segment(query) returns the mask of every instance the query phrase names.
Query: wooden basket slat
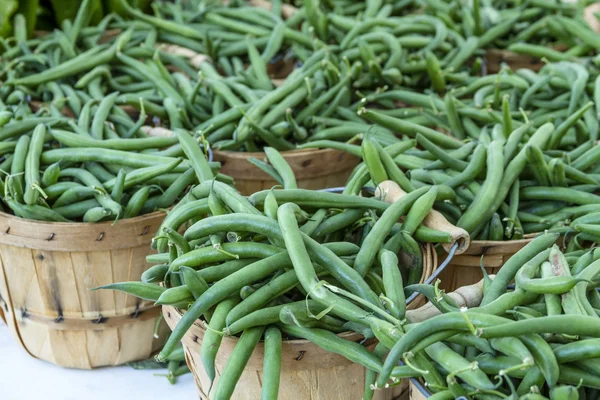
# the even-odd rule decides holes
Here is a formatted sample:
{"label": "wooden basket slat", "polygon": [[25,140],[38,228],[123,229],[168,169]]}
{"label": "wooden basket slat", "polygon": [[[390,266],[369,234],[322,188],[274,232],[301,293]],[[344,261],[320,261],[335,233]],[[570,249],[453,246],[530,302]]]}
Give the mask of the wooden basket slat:
{"label": "wooden basket slat", "polygon": [[[363,367],[353,363],[339,355],[326,352],[308,341],[300,340],[293,340],[283,342],[281,380],[278,400],[300,400],[309,399],[348,400],[361,399],[364,388],[365,371]],[[242,400],[259,398],[263,380],[262,371],[264,344],[260,342],[253,353],[237,385],[232,398]],[[200,355],[201,342],[205,329],[197,322],[186,335],[183,340],[187,362],[194,375],[198,390],[202,399],[210,399],[204,388],[209,388],[209,380],[203,368]],[[238,341],[234,338],[224,337],[215,364],[217,382],[231,352]],[[397,399],[405,390],[405,385],[376,392],[374,399],[381,400]],[[181,316],[180,312],[171,307],[163,307],[163,313],[168,324],[173,328]],[[354,334],[341,334],[350,340],[357,340],[361,336]]]}
{"label": "wooden basket slat", "polygon": [[[524,239],[512,241],[472,241],[466,252],[453,258],[444,271],[439,275],[440,282],[440,287],[447,292],[451,292],[462,286],[467,286],[478,282],[483,278],[480,263],[483,263],[488,274],[496,274],[506,261],[521,249],[531,242],[534,235],[530,235]],[[443,256],[439,258],[443,261]]]}
{"label": "wooden basket slat", "polygon": [[[293,170],[297,180],[298,187],[308,189],[319,189],[342,186],[345,184],[355,166],[359,163],[359,159],[347,153],[331,149],[308,149],[282,152],[283,156]],[[214,160],[222,163],[221,173],[234,177],[236,187],[242,194],[249,195],[258,191],[269,189],[279,184],[267,174],[248,162],[248,158],[256,158],[263,161],[266,157],[265,153],[256,153],[221,151],[214,151]]]}
{"label": "wooden basket slat", "polygon": [[150,242],[164,216],[161,212],[117,222],[96,224],[60,223],[53,224],[20,219],[10,215],[0,213],[0,288],[0,306],[7,324],[17,341],[33,356],[66,367],[87,369],[147,358],[162,345],[165,336],[160,334],[160,341],[152,338],[156,323],[160,316],[160,309],[150,303],[122,293],[108,290],[92,291],[88,289],[115,282],[139,280],[141,275],[149,266],[145,259],[150,250]]}

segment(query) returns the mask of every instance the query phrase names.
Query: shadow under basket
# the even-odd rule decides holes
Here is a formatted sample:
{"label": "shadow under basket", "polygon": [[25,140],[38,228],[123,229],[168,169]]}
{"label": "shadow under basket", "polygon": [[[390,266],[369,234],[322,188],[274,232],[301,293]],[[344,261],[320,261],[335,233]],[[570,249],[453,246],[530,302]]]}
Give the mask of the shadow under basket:
{"label": "shadow under basket", "polygon": [[483,264],[488,274],[496,274],[507,260],[533,240],[534,234],[521,240],[505,241],[472,241],[468,249],[463,253],[459,255],[455,255],[444,270],[440,273],[439,278],[441,280],[440,287],[448,293],[453,291],[460,287],[470,285],[479,282],[483,277],[482,271],[480,265]]}
{"label": "shadow under basket", "polygon": [[[361,400],[363,395],[365,382],[365,368],[339,355],[328,352],[306,340],[284,340],[282,348],[281,380],[278,400]],[[202,340],[206,331],[202,320],[197,320],[193,326],[187,331],[182,341],[185,350],[187,363],[194,376],[200,398],[204,400],[213,399],[207,392],[209,380],[202,363],[200,353]],[[235,389],[232,399],[241,400],[255,400],[261,397],[264,345],[261,341],[254,351]],[[216,383],[239,338],[226,336],[223,339],[216,358]],[[408,387],[408,381],[404,380],[396,387],[375,391],[374,400],[394,400],[404,398]],[[429,243],[422,248],[424,264],[422,283],[435,271],[437,264],[437,254]],[[171,306],[163,306],[163,315],[170,328],[174,329],[184,312]],[[353,332],[347,332],[337,335],[344,339],[352,341],[360,341],[362,336]],[[426,299],[420,295],[406,307],[413,310],[425,303]],[[375,339],[364,343],[371,350],[376,344]]]}
{"label": "shadow under basket", "polygon": [[111,366],[148,358],[163,345],[165,335],[159,334],[160,340],[154,340],[153,333],[160,316],[160,307],[121,292],[110,290],[89,290],[95,287],[121,281],[137,281],[149,266],[145,259],[150,251],[150,243],[164,217],[164,213],[159,212],[111,223],[58,223],[27,220],[0,212],[0,315],[17,341],[30,355],[63,367],[86,369],[105,366]]}
{"label": "shadow under basket", "polygon": [[[303,149],[280,152],[294,172],[299,188],[315,190],[346,185],[345,184],[353,169],[361,161],[356,157],[342,151],[331,149]],[[245,152],[222,151],[214,150],[214,161],[221,162],[222,166],[220,172],[230,176],[234,179],[236,189],[244,195],[249,195],[262,190],[270,189],[274,186],[279,184],[267,174],[249,162],[248,158],[255,158],[261,160],[266,159],[266,154],[262,152],[251,153]]]}

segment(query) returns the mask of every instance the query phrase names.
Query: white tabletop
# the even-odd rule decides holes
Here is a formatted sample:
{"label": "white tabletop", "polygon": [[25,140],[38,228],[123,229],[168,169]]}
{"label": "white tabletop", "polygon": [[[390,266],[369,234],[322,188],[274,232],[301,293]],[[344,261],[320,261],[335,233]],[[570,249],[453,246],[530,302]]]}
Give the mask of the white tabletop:
{"label": "white tabletop", "polygon": [[0,320],[0,400],[31,400],[35,399],[54,400],[150,400],[154,399],[185,400],[196,400],[198,397],[192,375],[187,374],[179,378],[175,385],[171,385],[165,377],[158,377],[153,374],[166,372],[166,370],[136,370],[127,366],[104,368],[89,371],[81,370],[65,369],[31,357],[14,341],[6,326]]}

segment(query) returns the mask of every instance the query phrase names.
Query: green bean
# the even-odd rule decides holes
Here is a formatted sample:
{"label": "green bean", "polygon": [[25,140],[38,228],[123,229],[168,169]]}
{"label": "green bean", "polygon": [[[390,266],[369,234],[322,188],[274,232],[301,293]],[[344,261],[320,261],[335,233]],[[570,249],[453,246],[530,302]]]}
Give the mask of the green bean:
{"label": "green bean", "polygon": [[112,139],[98,140],[91,137],[86,137],[66,131],[52,129],[51,133],[54,138],[64,145],[70,147],[93,147],[117,150],[130,151],[140,151],[146,149],[168,147],[178,142],[177,137],[159,137],[135,139]]}
{"label": "green bean", "polygon": [[371,177],[375,185],[379,185],[382,182],[388,180],[388,177],[385,169],[382,163],[379,152],[373,140],[368,136],[363,139],[361,146],[362,155],[364,162]]}
{"label": "green bean", "polygon": [[39,181],[40,177],[39,170],[39,160],[43,149],[44,139],[46,133],[46,129],[45,125],[39,124],[34,130],[25,161],[25,185],[24,200],[27,205],[37,204],[41,190]]}
{"label": "green bean", "polygon": [[58,208],[62,207],[90,198],[99,193],[99,189],[92,187],[79,185],[65,191],[54,201],[53,208]]}
{"label": "green bean", "polygon": [[383,239],[389,235],[394,223],[398,221],[402,215],[406,213],[415,201],[428,191],[428,188],[420,188],[408,194],[398,201],[393,204],[385,211],[364,240],[360,250],[356,257],[354,268],[363,276],[369,271],[378,251],[382,245]]}
{"label": "green bean", "polygon": [[416,137],[417,133],[419,133],[432,142],[446,148],[455,149],[459,148],[461,144],[458,140],[429,128],[396,118],[386,116],[384,114],[362,108],[358,114],[369,120],[393,131],[405,134],[411,137]]}
{"label": "green bean", "polygon": [[[370,352],[363,346],[357,343],[345,340],[340,338],[332,332],[326,330],[305,328],[301,326],[280,325],[283,332],[293,336],[309,340],[326,351],[341,355],[354,362],[364,366],[369,369],[376,371],[381,371],[381,360]],[[282,311],[284,313],[285,307]]]}
{"label": "green bean", "polygon": [[406,312],[405,297],[404,293],[403,282],[398,263],[398,259],[395,254],[387,250],[383,250],[380,255],[380,259],[383,271],[383,281],[386,299],[385,302],[386,309],[397,319],[402,320]]}
{"label": "green bean", "polygon": [[201,352],[200,352],[203,365],[209,379],[209,391],[210,393],[215,376],[215,359],[222,340],[222,336],[219,332],[225,328],[225,319],[228,313],[239,301],[239,296],[231,296],[220,302],[216,307],[204,336],[201,346]]}
{"label": "green bean", "polygon": [[286,161],[281,154],[274,149],[270,147],[265,147],[264,150],[271,164],[282,179],[283,185],[285,189],[296,189],[297,187],[296,180],[294,176],[294,172]]}
{"label": "green bean", "polygon": [[102,207],[93,207],[88,210],[83,216],[83,222],[98,222],[105,218],[109,216],[113,213],[111,211]]}
{"label": "green bean", "polygon": [[130,40],[133,30],[130,29],[122,34],[114,44],[108,48],[103,48],[103,46],[95,47],[85,52],[80,54],[76,57],[52,68],[47,69],[40,73],[12,80],[6,83],[12,85],[36,86],[46,82],[52,81],[86,71],[97,65],[105,64],[113,60],[119,49]]}
{"label": "green bean", "polygon": [[[124,151],[108,149],[102,149],[90,147],[81,147],[75,152],[70,149],[54,149],[43,152],[41,158],[41,164],[46,165],[61,161],[66,162],[87,162],[92,161],[107,164],[114,164],[136,168],[155,166],[157,164],[172,163],[176,158],[170,157],[158,156],[150,154],[134,153]],[[185,172],[190,164],[184,160],[173,172]],[[208,163],[213,166],[214,164]]]}
{"label": "green bean", "polygon": [[528,244],[507,261],[497,275],[485,294],[480,306],[484,306],[495,300],[501,295],[506,292],[506,287],[515,276],[517,272],[525,262],[527,262],[534,258],[541,250],[546,248],[557,240],[559,235],[554,233],[547,233],[537,237]]}
{"label": "green bean", "polygon": [[50,209],[37,205],[25,205],[21,204],[9,197],[5,197],[5,201],[15,214],[22,217],[27,219],[36,220],[56,222],[71,222],[65,218],[61,215]]}
{"label": "green bean", "polygon": [[237,383],[251,355],[263,334],[265,328],[260,326],[247,329],[243,333],[231,354],[221,374],[213,395],[215,399],[223,400],[231,398],[234,392]]}
{"label": "green bean", "polygon": [[281,331],[276,327],[271,326],[266,329],[265,334],[265,349],[263,371],[263,383],[261,391],[261,400],[270,400],[278,397],[280,379],[280,375],[282,352],[282,338]]}
{"label": "green bean", "polygon": [[481,229],[480,220],[488,221],[495,211],[493,201],[497,195],[497,189],[503,178],[503,145],[501,142],[493,141],[488,148],[487,161],[487,175],[484,184],[473,202],[461,217],[458,222],[458,226],[466,230],[472,234],[477,232]]}
{"label": "green bean", "polygon": [[149,187],[146,186],[139,189],[132,195],[124,209],[123,214],[123,218],[132,218],[138,215],[149,196],[150,191]]}
{"label": "green bean", "polygon": [[137,282],[119,282],[105,285],[90,289],[93,290],[104,289],[119,290],[137,297],[144,300],[156,301],[167,289],[161,286],[149,283]]}
{"label": "green bean", "polygon": [[[20,185],[22,188],[24,185],[24,181],[23,174],[25,170],[27,156],[29,152],[29,148],[31,139],[29,136],[21,136],[18,141],[15,150],[13,157],[13,160],[11,165],[10,174]],[[15,200],[20,201],[23,199],[18,198]]]}
{"label": "green bean", "polygon": [[469,368],[471,364],[461,356],[453,351],[447,346],[442,343],[434,343],[426,348],[425,351],[433,360],[441,364],[444,369],[448,371],[457,371],[456,374],[467,383],[478,388],[489,388],[495,386],[487,377],[485,373],[477,368]]}
{"label": "green bean", "polygon": [[290,258],[285,251],[267,257],[249,265],[215,283],[200,297],[193,304],[184,315],[169,338],[165,346],[159,355],[159,358],[163,358],[169,355],[181,338],[198,317],[208,310],[211,307],[237,291],[245,285],[253,283],[290,264]]}
{"label": "green bean", "polygon": [[[293,202],[301,206],[306,206],[320,208],[371,208],[382,212],[390,206],[382,201],[370,198],[363,198],[354,196],[323,192],[317,192],[301,189],[289,189],[287,190],[277,190],[273,191],[278,203],[281,204],[288,202]],[[260,207],[264,202],[265,197],[271,191],[265,190],[253,194],[249,199],[253,204]]]}

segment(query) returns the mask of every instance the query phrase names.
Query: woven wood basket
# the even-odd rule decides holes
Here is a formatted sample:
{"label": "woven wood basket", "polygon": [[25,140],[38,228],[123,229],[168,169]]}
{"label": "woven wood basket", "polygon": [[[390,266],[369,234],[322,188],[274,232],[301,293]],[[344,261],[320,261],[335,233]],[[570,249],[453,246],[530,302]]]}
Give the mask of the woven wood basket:
{"label": "woven wood basket", "polygon": [[502,265],[516,253],[533,240],[533,235],[526,235],[530,236],[520,240],[506,241],[471,241],[469,247],[464,253],[455,256],[444,270],[440,273],[439,278],[441,281],[440,287],[448,292],[453,291],[459,287],[466,286],[479,282],[482,278],[482,272],[479,263],[483,263],[488,274],[496,274]]}
{"label": "woven wood basket", "polygon": [[[279,400],[310,400],[314,399],[333,400],[361,400],[364,389],[365,368],[353,363],[341,356],[330,353],[305,340],[289,340],[283,342],[281,379]],[[202,364],[200,354],[201,344],[205,329],[201,320],[197,320],[184,337],[182,341],[185,349],[187,362],[195,378],[199,395],[202,400],[207,400],[213,398],[206,394],[206,389],[210,384]],[[261,390],[264,347],[262,341],[254,351],[238,383],[232,398],[238,400],[250,400],[259,399]],[[224,337],[216,359],[217,381],[238,339],[234,337]],[[424,269],[421,282],[425,281],[435,270],[437,265],[437,255],[432,245],[423,246]],[[403,381],[399,386],[375,392],[374,400],[400,400],[408,387],[408,381]],[[182,311],[166,305],[163,309],[163,316],[172,330],[182,317]],[[420,295],[407,308],[411,310],[417,308],[426,303],[426,299]],[[362,336],[348,332],[338,335],[346,340],[359,341]],[[366,344],[370,349],[376,344],[372,341]]]}
{"label": "woven wood basket", "polygon": [[[297,179],[298,187],[306,189],[319,189],[342,186],[345,184],[352,171],[360,160],[356,157],[341,151],[330,149],[324,149],[318,150],[309,149],[282,152],[282,155],[291,167]],[[262,190],[269,189],[278,184],[275,180],[257,167],[248,162],[248,158],[256,158],[262,160],[266,158],[265,153],[260,152],[252,153],[225,151],[214,151],[214,161],[221,162],[222,167],[219,171],[234,178],[236,189],[246,196]]]}
{"label": "woven wood basket", "polygon": [[104,366],[110,366],[147,358],[162,346],[165,335],[159,335],[160,340],[154,340],[153,333],[160,315],[160,308],[123,293],[110,290],[93,291],[88,289],[115,282],[139,280],[143,271],[150,266],[145,259],[150,250],[150,243],[165,215],[159,212],[113,223],[50,223],[23,219],[0,212],[0,303],[1,315],[15,338],[30,355],[64,367],[87,369]]}

